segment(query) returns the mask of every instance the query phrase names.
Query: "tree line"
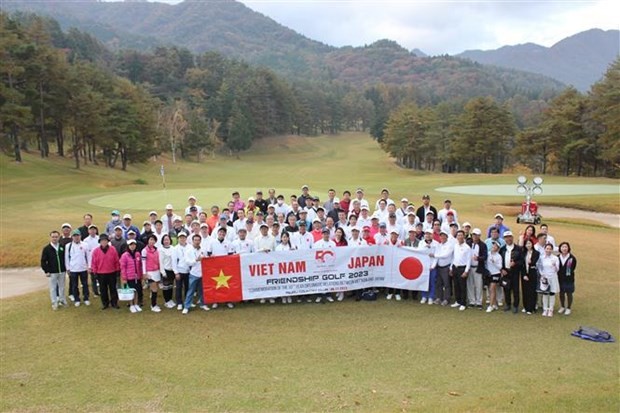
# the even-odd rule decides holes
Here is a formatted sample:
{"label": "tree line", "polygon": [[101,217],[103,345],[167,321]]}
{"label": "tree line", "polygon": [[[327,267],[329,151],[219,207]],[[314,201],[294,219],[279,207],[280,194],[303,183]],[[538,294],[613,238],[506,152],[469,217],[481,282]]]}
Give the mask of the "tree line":
{"label": "tree line", "polygon": [[490,97],[475,97],[460,105],[443,102],[434,106],[421,107],[410,101],[403,101],[390,111],[384,107],[387,99],[380,94],[373,99],[381,109],[371,128],[371,134],[381,143],[382,147],[404,167],[429,171],[502,173],[506,168],[522,165],[537,173],[588,176],[620,177],[620,58],[609,67],[604,77],[592,87],[588,94],[582,94],[571,86],[549,101],[512,99],[502,103]]}
{"label": "tree line", "polygon": [[0,14],[0,121],[3,136],[2,149],[21,161],[21,151],[37,148],[42,158],[49,156],[51,143],[60,156],[71,155],[77,167],[88,162],[125,169],[129,163],[142,162],[161,152],[170,152],[173,158],[199,159],[220,149],[238,154],[264,136],[291,134],[305,135],[336,134],[345,130],[367,131],[405,167],[448,172],[500,172],[518,163],[544,173],[611,175],[618,170],[618,133],[609,119],[618,98],[606,90],[617,88],[617,63],[587,97],[570,88],[559,95],[551,91],[541,94],[515,93],[505,100],[461,94],[458,90],[438,102],[410,85],[402,86],[378,83],[364,88],[356,88],[336,80],[307,79],[287,81],[268,69],[260,68],[210,52],[197,55],[179,47],[158,47],[150,52],[123,50],[113,53],[89,34],[73,29],[63,32],[55,20],[31,14]]}

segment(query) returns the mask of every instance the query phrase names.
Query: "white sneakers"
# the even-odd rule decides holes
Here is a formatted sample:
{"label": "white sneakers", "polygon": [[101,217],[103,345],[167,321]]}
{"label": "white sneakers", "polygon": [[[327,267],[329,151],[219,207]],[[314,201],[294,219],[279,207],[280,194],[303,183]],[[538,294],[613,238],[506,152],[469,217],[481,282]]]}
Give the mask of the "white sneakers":
{"label": "white sneakers", "polygon": [[161,312],[161,308],[157,305],[153,306],[151,306],[151,311],[154,312],[158,313]]}
{"label": "white sneakers", "polygon": [[335,301],[334,300],[331,295],[327,295],[326,300],[331,303]]}
{"label": "white sneakers", "polygon": [[[209,311],[211,309],[208,306],[203,304],[203,305],[200,306],[201,309],[205,311]],[[187,310],[188,309],[184,309],[183,312],[185,314]]]}
{"label": "white sneakers", "polygon": [[565,312],[565,308],[564,307],[560,307],[558,311],[558,314],[563,314]]}
{"label": "white sneakers", "polygon": [[74,303],[74,305],[75,307],[79,307],[80,306],[80,302],[78,301]]}
{"label": "white sneakers", "polygon": [[395,297],[396,301],[401,301],[401,299],[402,299],[400,294],[396,294]]}
{"label": "white sneakers", "polygon": [[567,308],[564,313],[565,316],[567,316],[571,314],[571,309],[569,308]]}
{"label": "white sneakers", "polygon": [[90,304],[91,304],[89,300],[85,300],[84,303],[86,306],[90,306]]}
{"label": "white sneakers", "polygon": [[130,308],[129,307],[131,313],[136,313],[139,311],[137,310],[135,305],[131,305]]}
{"label": "white sneakers", "polygon": [[460,304],[457,302],[454,303],[449,307],[454,308],[460,307]]}
{"label": "white sneakers", "polygon": [[322,297],[320,296],[319,296],[315,299],[315,303],[320,303],[322,301]]}
{"label": "white sneakers", "polygon": [[177,306],[177,310],[183,310],[183,306],[182,304],[178,304]]}
{"label": "white sneakers", "polygon": [[265,304],[266,302],[266,300],[265,299],[261,299],[260,302],[260,304]]}
{"label": "white sneakers", "polygon": [[[288,304],[291,304],[293,300],[292,301],[292,297],[288,297],[287,300]],[[301,300],[298,300],[298,302],[301,302]]]}
{"label": "white sneakers", "polygon": [[433,300],[429,298],[427,303],[428,305],[432,305],[434,304]]}
{"label": "white sneakers", "polygon": [[493,306],[489,305],[487,308],[486,312],[489,313],[490,313],[494,310]]}
{"label": "white sneakers", "polygon": [[344,293],[343,292],[339,292],[338,294],[337,292],[337,301],[343,301],[344,297]]}
{"label": "white sneakers", "polygon": [[233,309],[235,307],[233,303],[230,302],[226,304],[229,309]]}
{"label": "white sneakers", "polygon": [[186,315],[187,313],[188,315],[189,309],[185,308],[182,310],[182,314]]}
{"label": "white sneakers", "polygon": [[464,311],[466,310],[466,306],[462,305],[459,306],[459,311]]}
{"label": "white sneakers", "polygon": [[165,307],[170,309],[174,308],[176,304],[175,305],[174,301],[171,300],[165,303]]}
{"label": "white sneakers", "polygon": [[[423,297],[420,301],[420,304],[425,304],[427,302],[427,298]],[[431,301],[432,303],[432,300]]]}
{"label": "white sneakers", "polygon": [[387,300],[391,300],[393,296],[393,294],[387,294],[386,298]]}
{"label": "white sneakers", "polygon": [[73,302],[74,300],[75,302],[75,299],[73,295],[69,295],[69,300]]}
{"label": "white sneakers", "polygon": [[275,304],[275,299],[271,298],[270,300],[269,298],[269,303],[271,304]]}
{"label": "white sneakers", "polygon": [[58,305],[56,304],[52,304],[52,310],[56,311],[58,309]]}
{"label": "white sneakers", "polygon": [[218,303],[213,303],[211,308],[214,309],[218,308]]}
{"label": "white sneakers", "polygon": [[553,310],[551,309],[547,309],[549,310],[543,310],[542,316],[545,317],[552,317],[553,315]]}

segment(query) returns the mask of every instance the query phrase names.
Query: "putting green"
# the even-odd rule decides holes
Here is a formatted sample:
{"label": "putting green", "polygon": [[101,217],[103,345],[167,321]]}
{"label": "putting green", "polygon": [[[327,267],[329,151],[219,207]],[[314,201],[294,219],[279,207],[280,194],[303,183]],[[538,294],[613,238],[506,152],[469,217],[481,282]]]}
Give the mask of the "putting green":
{"label": "putting green", "polygon": [[[188,203],[187,199],[190,195],[194,195],[197,199],[197,204],[206,209],[213,205],[224,206],[232,197],[231,195],[234,189],[239,192],[243,200],[247,203],[247,199],[251,196],[255,196],[257,188],[242,188],[215,188],[160,190],[156,191],[142,191],[115,193],[91,199],[88,204],[114,209],[119,209],[123,212],[127,210],[155,210],[160,211],[164,209],[166,205],[170,203],[178,211],[184,210]],[[290,195],[294,194],[298,195],[302,192],[298,189],[284,188],[276,188],[276,194],[280,194],[284,195],[286,204],[290,202]],[[261,188],[264,194],[264,197],[268,197],[267,188]]]}
{"label": "putting green", "polygon": [[[620,194],[620,185],[602,184],[597,185],[577,184],[542,184],[542,194],[536,196],[558,196],[583,195]],[[457,186],[443,187],[434,189],[439,192],[472,195],[495,196],[523,196],[517,192],[517,184],[512,185],[479,185]]]}

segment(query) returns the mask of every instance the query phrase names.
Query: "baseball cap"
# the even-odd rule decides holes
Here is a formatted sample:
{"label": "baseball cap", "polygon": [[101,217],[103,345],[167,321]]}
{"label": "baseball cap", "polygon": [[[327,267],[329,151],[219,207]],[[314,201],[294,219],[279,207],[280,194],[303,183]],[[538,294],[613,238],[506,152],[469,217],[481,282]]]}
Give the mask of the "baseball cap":
{"label": "baseball cap", "polygon": [[181,231],[177,236],[178,237],[187,237],[188,235],[185,231]]}
{"label": "baseball cap", "polygon": [[453,211],[449,211],[445,214],[448,216],[454,216],[454,215]]}
{"label": "baseball cap", "polygon": [[472,226],[469,222],[465,222],[462,226],[464,227],[468,226],[470,227]]}
{"label": "baseball cap", "polygon": [[322,233],[328,233],[330,232],[329,228],[326,227],[322,229]]}
{"label": "baseball cap", "polygon": [[200,226],[200,228],[209,227],[208,224],[204,223],[201,223]]}
{"label": "baseball cap", "polygon": [[362,193],[364,192],[362,188],[357,188],[356,193]]}
{"label": "baseball cap", "polygon": [[117,229],[122,231],[122,227],[119,225],[118,225],[114,227],[114,230],[118,230]]}
{"label": "baseball cap", "polygon": [[379,220],[379,219],[378,215],[373,215],[371,218],[371,220]]}
{"label": "baseball cap", "polygon": [[158,213],[157,212],[153,210],[154,211],[150,211],[149,216],[156,215],[157,217]]}
{"label": "baseball cap", "polygon": [[265,223],[264,223],[260,225],[260,228],[264,228],[262,227],[268,228],[268,225]]}
{"label": "baseball cap", "polygon": [[369,210],[369,207],[366,205],[362,205],[361,208],[361,210]]}
{"label": "baseball cap", "polygon": [[98,228],[95,224],[91,224],[88,228],[89,229],[93,228],[98,229]]}
{"label": "baseball cap", "polygon": [[430,199],[430,195],[426,194],[424,194],[422,198],[423,199]]}
{"label": "baseball cap", "polygon": [[370,227],[369,226],[365,226],[361,229],[364,231],[370,231]]}
{"label": "baseball cap", "polygon": [[188,202],[190,200],[196,200],[196,197],[192,195],[191,194],[188,198]]}
{"label": "baseball cap", "polygon": [[387,216],[390,218],[396,218],[396,215],[393,213],[391,213]]}
{"label": "baseball cap", "polygon": [[137,233],[133,230],[130,230],[127,232],[127,235],[132,234],[136,235],[135,234]]}
{"label": "baseball cap", "polygon": [[99,241],[101,242],[103,240],[109,240],[109,239],[108,235],[104,233],[99,236]]}
{"label": "baseball cap", "polygon": [[408,231],[409,232],[416,232],[416,231],[415,227],[410,227]]}
{"label": "baseball cap", "polygon": [[380,223],[379,226],[381,228],[385,228],[387,227],[385,223]]}
{"label": "baseball cap", "polygon": [[77,229],[76,229],[72,231],[71,234],[73,236],[77,235],[81,235],[80,231]]}
{"label": "baseball cap", "polygon": [[307,210],[303,209],[302,208],[299,212],[299,214],[303,214],[301,213],[306,214],[307,214]]}
{"label": "baseball cap", "polygon": [[351,231],[355,231],[359,232],[361,230],[356,226],[355,226],[351,228]]}
{"label": "baseball cap", "polygon": [[297,225],[300,226],[307,226],[307,224],[305,220],[301,220],[297,222]]}
{"label": "baseball cap", "polygon": [[504,217],[501,213],[497,213],[494,217],[495,218],[499,218],[504,219]]}
{"label": "baseball cap", "polygon": [[173,220],[175,222],[180,221],[178,222],[182,222],[182,218],[180,216],[176,215]]}
{"label": "baseball cap", "polygon": [[479,235],[480,237],[481,233],[481,230],[478,228],[474,228],[472,232],[472,234],[477,235]]}
{"label": "baseball cap", "polygon": [[62,228],[68,228],[72,229],[72,228],[71,224],[67,223],[63,223],[61,227]]}
{"label": "baseball cap", "polygon": [[308,185],[302,185],[301,189],[304,190],[305,189],[309,189]]}
{"label": "baseball cap", "polygon": [[390,234],[397,234],[397,235],[399,234],[398,230],[394,229],[393,228],[390,232]]}
{"label": "baseball cap", "polygon": [[167,204],[165,208],[167,210],[172,210],[173,208],[172,204]]}
{"label": "baseball cap", "polygon": [[127,219],[131,220],[132,218],[133,217],[129,214],[125,214],[123,217],[123,219]]}
{"label": "baseball cap", "polygon": [[317,223],[315,222],[321,223],[321,220],[318,218],[314,218],[312,222],[313,223]]}
{"label": "baseball cap", "polygon": [[224,214],[222,214],[219,216],[219,220],[227,220],[229,219],[228,215]]}
{"label": "baseball cap", "polygon": [[127,240],[127,245],[136,244],[136,240],[134,239],[129,239],[131,240]]}
{"label": "baseball cap", "polygon": [[514,234],[510,231],[505,231],[503,235],[503,237],[508,237],[508,236],[512,237],[513,235]]}
{"label": "baseball cap", "polygon": [[402,197],[401,202],[407,202],[408,203],[409,202],[407,198],[403,198]]}
{"label": "baseball cap", "polygon": [[113,210],[111,213],[111,215],[116,216],[120,216],[120,211],[118,210]]}
{"label": "baseball cap", "polygon": [[432,229],[427,229],[423,232],[427,233],[432,234],[434,233]]}
{"label": "baseball cap", "polygon": [[448,234],[449,233],[444,230],[441,230],[440,232],[440,236],[442,234],[447,236]]}
{"label": "baseball cap", "polygon": [[255,199],[254,197],[249,197],[248,200],[248,202],[252,202],[256,200]]}
{"label": "baseball cap", "polygon": [[411,211],[410,210],[407,214],[407,216],[416,216],[415,212]]}
{"label": "baseball cap", "polygon": [[152,225],[150,221],[149,220],[145,220],[143,223],[143,225]]}

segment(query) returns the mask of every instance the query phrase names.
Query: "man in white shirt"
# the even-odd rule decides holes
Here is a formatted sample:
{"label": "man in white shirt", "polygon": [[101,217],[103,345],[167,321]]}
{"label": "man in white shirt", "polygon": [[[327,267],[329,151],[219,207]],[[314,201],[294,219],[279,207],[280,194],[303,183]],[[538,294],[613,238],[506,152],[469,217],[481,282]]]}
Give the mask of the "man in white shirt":
{"label": "man in white shirt", "polygon": [[353,246],[366,246],[368,245],[366,241],[360,237],[360,229],[357,227],[353,227],[349,230],[351,231],[351,236],[348,240],[348,245]]}
{"label": "man in white shirt", "polygon": [[238,210],[237,213],[237,218],[238,219],[233,222],[234,235],[238,233],[241,228],[246,229],[246,222],[245,211],[243,210]]}
{"label": "man in white shirt", "polygon": [[299,250],[303,250],[312,249],[314,242],[314,238],[312,234],[307,231],[307,224],[305,220],[301,220],[297,223],[299,230],[291,236],[291,243]]}
{"label": "man in white shirt", "polygon": [[[90,269],[90,265],[92,257],[92,251],[98,247],[99,245],[98,227],[92,223],[88,228],[88,235],[83,241],[86,245],[89,251],[88,254],[88,266]],[[90,274],[92,288],[94,296],[99,296],[99,288],[98,281],[95,274]]]}
{"label": "man in white shirt", "polygon": [[163,229],[164,233],[169,233],[172,231],[173,227],[174,221],[173,222],[175,216],[173,211],[173,207],[171,204],[167,204],[165,208],[166,208],[166,212],[165,213],[160,219],[161,223],[162,221]]}
{"label": "man in white shirt", "polygon": [[[416,216],[414,212],[410,211],[404,216],[404,223],[402,220],[397,222],[401,223],[403,229],[407,234],[410,229],[414,229],[415,230],[419,221]],[[429,226],[429,229],[432,229],[432,226]]]}
{"label": "man in white shirt", "polygon": [[254,252],[254,241],[247,239],[247,232],[246,228],[240,228],[238,232],[238,238],[232,242],[232,248],[236,254],[246,254]]}
{"label": "man in white shirt", "polygon": [[261,234],[257,236],[255,240],[255,252],[269,252],[275,250],[275,239],[269,233],[269,227],[265,223],[261,224],[259,229]]}
{"label": "man in white shirt", "polygon": [[389,241],[389,235],[387,231],[387,225],[384,223],[380,223],[379,226],[379,232],[374,235],[375,244],[378,245],[388,245]]}
{"label": "man in white shirt", "polygon": [[278,195],[274,211],[275,214],[283,214],[285,217],[291,210],[291,208],[285,203],[284,202],[284,196],[282,195]]}
{"label": "man in white shirt", "polygon": [[[437,258],[430,258],[429,279],[429,285],[428,290],[422,292],[421,304],[429,303],[427,305],[432,305],[435,298],[435,289],[437,277]],[[433,233],[432,229],[424,231],[424,238],[418,245],[417,250],[421,251],[430,255],[434,253],[439,245],[439,243],[433,239]]]}
{"label": "man in white shirt", "polygon": [[178,234],[178,244],[174,247],[172,255],[172,268],[175,275],[175,300],[177,304],[177,310],[183,310],[183,303],[185,300],[189,285],[189,267],[187,264],[185,257],[187,252],[191,246],[187,241],[187,235],[184,231]]}
{"label": "man in white shirt", "polygon": [[356,199],[359,201],[360,207],[367,206],[365,207],[369,208],[369,204],[367,200],[365,199],[364,198],[364,192],[362,188],[358,188],[356,191]]}
{"label": "man in white shirt", "polygon": [[407,209],[409,205],[409,202],[407,198],[402,198],[401,201],[401,207],[396,210],[395,213],[397,217],[398,222],[403,223],[408,211]]}
{"label": "man in white shirt", "polygon": [[443,220],[439,220],[441,221],[441,229],[449,232],[452,225],[452,224],[456,224],[458,226],[455,228],[459,229],[458,224],[455,219],[453,212],[449,210]]}
{"label": "man in white shirt", "polygon": [[373,214],[373,216],[377,216],[379,217],[379,221],[382,222],[386,223],[389,214],[387,208],[387,204],[385,200],[384,199],[380,199],[377,203],[378,208],[377,208]]}
{"label": "man in white shirt", "polygon": [[379,208],[379,204],[382,199],[383,201],[384,199],[386,207],[389,203],[394,203],[389,197],[389,191],[387,188],[383,188],[381,191],[381,193],[380,197],[376,202],[375,206],[375,210],[378,210]]}
{"label": "man in white shirt", "polygon": [[[549,234],[548,231],[548,225],[546,224],[541,224],[539,234],[542,234],[546,235],[546,242],[552,244],[553,248],[554,251],[558,251],[558,250],[554,237]],[[542,253],[541,251],[541,256],[545,255],[544,254],[544,249]]]}
{"label": "man in white shirt", "polygon": [[437,264],[436,297],[435,303],[444,306],[448,305],[451,295],[450,268],[453,259],[454,251],[452,243],[448,241],[448,234],[444,231],[440,231],[440,243],[436,246],[435,251],[429,254],[429,257],[437,259]]}
{"label": "man in white shirt", "polygon": [[[315,242],[312,248],[317,250],[326,249],[332,249],[337,247],[334,241],[330,240],[330,233],[329,229],[325,228],[322,231],[322,238]],[[332,302],[334,301],[333,297],[329,294],[317,294],[315,301],[316,303],[320,303],[324,297],[327,301]]]}
{"label": "man in white shirt", "polygon": [[444,207],[438,211],[438,213],[437,218],[443,223],[446,218],[448,212],[452,212],[454,219],[455,222],[458,222],[458,218],[456,210],[452,209],[451,206],[452,205],[451,200],[447,199],[444,202]]}
{"label": "man in white shirt", "polygon": [[388,217],[387,226],[386,230],[387,228],[388,233],[396,232],[398,235],[398,239],[402,241],[406,238],[405,234],[401,225],[397,223],[397,218],[395,214],[390,214]]}
{"label": "man in white shirt", "polygon": [[65,246],[65,263],[67,271],[71,280],[72,293],[75,303],[75,307],[80,307],[79,283],[81,283],[84,300],[84,305],[90,305],[89,296],[88,280],[89,256],[90,253],[89,248],[85,242],[81,241],[81,234],[78,228],[71,232],[72,241]]}
{"label": "man in white shirt", "polygon": [[[229,243],[233,241],[235,237],[234,228],[228,226],[228,221],[229,217],[225,214],[220,214],[219,221],[217,225],[212,232],[210,236],[214,239],[217,239],[219,235],[219,229],[225,228],[225,233],[225,238]],[[230,227],[231,231],[227,231]]]}
{"label": "man in white shirt", "polygon": [[195,214],[200,214],[202,211],[202,207],[196,204],[197,200],[195,196],[191,195],[188,197],[188,201],[189,205],[185,208],[185,214],[190,214],[191,208],[194,207],[196,208],[195,212],[197,213]]}
{"label": "man in white shirt", "polygon": [[455,296],[455,303],[451,306],[455,308],[458,307],[460,311],[464,311],[467,307],[467,279],[471,263],[472,255],[472,251],[469,245],[465,242],[464,233],[462,230],[458,230],[456,234],[456,241],[454,244],[454,249],[453,262],[451,268],[451,274],[454,280]]}
{"label": "man in white shirt", "polygon": [[425,231],[428,229],[433,229],[434,219],[434,214],[432,211],[428,211],[430,212],[426,213],[424,222],[423,223],[423,230]]}
{"label": "man in white shirt", "polygon": [[186,250],[185,257],[186,264],[189,271],[189,284],[186,295],[182,314],[188,314],[192,301],[194,293],[198,294],[200,308],[208,312],[209,307],[204,304],[202,281],[202,270],[201,261],[206,255],[205,251],[201,248],[202,237],[196,233],[192,237],[192,246]]}
{"label": "man in white shirt", "polygon": [[369,215],[369,210],[368,206],[365,205],[361,207],[361,210],[360,215],[358,218],[357,225],[361,227],[367,226],[371,226],[372,222],[371,223],[371,218]]}

